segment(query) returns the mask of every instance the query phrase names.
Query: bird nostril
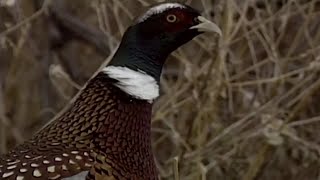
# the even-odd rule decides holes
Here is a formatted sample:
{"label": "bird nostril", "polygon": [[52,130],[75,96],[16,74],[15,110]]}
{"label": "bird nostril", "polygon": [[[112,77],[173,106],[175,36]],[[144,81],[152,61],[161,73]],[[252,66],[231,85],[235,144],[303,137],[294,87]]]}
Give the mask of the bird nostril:
{"label": "bird nostril", "polygon": [[194,19],[194,23],[198,23],[197,24],[201,22],[199,21],[198,17],[195,17]]}

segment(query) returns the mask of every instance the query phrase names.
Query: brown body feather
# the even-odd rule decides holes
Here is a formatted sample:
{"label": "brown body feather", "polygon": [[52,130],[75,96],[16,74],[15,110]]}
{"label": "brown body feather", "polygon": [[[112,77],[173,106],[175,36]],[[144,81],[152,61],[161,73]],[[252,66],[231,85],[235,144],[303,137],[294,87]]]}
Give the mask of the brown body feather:
{"label": "brown body feather", "polygon": [[48,125],[33,137],[31,141],[19,146],[15,149],[5,156],[0,156],[0,177],[5,177],[2,179],[19,179],[16,177],[24,177],[24,179],[60,179],[75,175],[81,172],[90,170],[87,179],[120,179],[158,179],[151,148],[150,129],[152,105],[146,101],[134,99],[123,92],[113,85],[112,80],[101,73],[91,80],[70,108],[57,119]]}

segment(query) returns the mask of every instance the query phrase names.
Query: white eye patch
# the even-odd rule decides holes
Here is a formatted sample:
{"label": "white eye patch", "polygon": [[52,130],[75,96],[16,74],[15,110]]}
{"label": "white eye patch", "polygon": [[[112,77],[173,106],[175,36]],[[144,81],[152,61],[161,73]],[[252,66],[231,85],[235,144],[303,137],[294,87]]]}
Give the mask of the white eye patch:
{"label": "white eye patch", "polygon": [[183,5],[178,3],[163,3],[165,4],[161,4],[157,6],[155,6],[151,8],[140,17],[138,18],[137,22],[140,23],[144,21],[150,17],[154,15],[159,14],[169,9],[178,8],[184,9],[187,7]]}

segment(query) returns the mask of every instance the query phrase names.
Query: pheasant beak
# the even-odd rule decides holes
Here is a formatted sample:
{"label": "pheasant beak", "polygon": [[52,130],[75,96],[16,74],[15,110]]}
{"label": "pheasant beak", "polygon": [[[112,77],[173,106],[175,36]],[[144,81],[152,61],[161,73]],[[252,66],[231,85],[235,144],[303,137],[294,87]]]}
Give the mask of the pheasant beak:
{"label": "pheasant beak", "polygon": [[190,27],[190,29],[196,29],[200,32],[214,32],[218,34],[220,35],[218,36],[222,36],[222,32],[220,28],[214,23],[210,21],[202,16],[198,16],[197,19],[199,22],[200,23],[194,26]]}

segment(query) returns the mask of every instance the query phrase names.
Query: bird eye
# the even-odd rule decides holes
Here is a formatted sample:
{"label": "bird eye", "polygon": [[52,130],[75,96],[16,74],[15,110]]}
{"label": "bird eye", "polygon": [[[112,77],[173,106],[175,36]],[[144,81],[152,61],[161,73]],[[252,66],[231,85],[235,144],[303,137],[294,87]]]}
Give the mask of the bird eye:
{"label": "bird eye", "polygon": [[173,23],[177,21],[177,16],[172,14],[171,14],[167,16],[166,19],[169,23]]}

